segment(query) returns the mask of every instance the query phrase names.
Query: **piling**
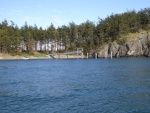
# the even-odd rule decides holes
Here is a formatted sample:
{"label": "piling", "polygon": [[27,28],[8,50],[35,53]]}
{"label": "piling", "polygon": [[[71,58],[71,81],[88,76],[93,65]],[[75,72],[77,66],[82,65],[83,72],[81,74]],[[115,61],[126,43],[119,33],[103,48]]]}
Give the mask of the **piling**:
{"label": "piling", "polygon": [[97,59],[97,53],[95,53],[95,59]]}
{"label": "piling", "polygon": [[87,54],[87,60],[88,58],[88,52]]}
{"label": "piling", "polygon": [[111,52],[111,60],[112,58],[112,50]]}

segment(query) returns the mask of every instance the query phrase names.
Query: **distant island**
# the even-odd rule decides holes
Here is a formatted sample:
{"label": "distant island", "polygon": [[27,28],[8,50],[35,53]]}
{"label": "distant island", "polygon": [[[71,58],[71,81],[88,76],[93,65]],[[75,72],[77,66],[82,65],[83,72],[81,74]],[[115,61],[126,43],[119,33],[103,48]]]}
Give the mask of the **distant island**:
{"label": "distant island", "polygon": [[56,29],[52,23],[46,30],[41,27],[38,28],[36,25],[32,26],[28,25],[27,22],[20,28],[12,21],[8,22],[9,21],[5,20],[0,23],[0,58],[6,54],[13,56],[19,56],[19,58],[26,55],[33,56],[39,55],[38,57],[45,57],[46,54],[57,53],[61,53],[75,50],[78,48],[83,48],[85,56],[88,52],[90,58],[96,57],[101,58],[133,56],[143,56],[150,57],[150,8],[146,8],[139,11],[131,10],[133,11],[127,11],[123,13],[119,14],[112,14],[104,19],[99,18],[97,23],[89,21],[84,22],[77,26],[74,22],[70,22],[67,27],[65,24],[57,28]]}

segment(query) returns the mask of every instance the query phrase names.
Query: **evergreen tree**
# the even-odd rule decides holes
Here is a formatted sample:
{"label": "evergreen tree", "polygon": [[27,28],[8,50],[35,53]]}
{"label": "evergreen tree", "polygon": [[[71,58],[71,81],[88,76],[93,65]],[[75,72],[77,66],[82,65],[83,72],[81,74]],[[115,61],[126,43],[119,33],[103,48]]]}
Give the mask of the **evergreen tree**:
{"label": "evergreen tree", "polygon": [[10,26],[6,19],[1,22],[0,25],[0,52],[13,54],[17,54],[18,50],[19,50],[20,46],[24,44],[26,48],[24,48],[27,53],[32,53],[34,49],[36,52],[37,50],[37,44],[39,41],[40,45],[40,49],[42,53],[43,47],[45,52],[47,51],[47,45],[50,41],[54,41],[57,44],[64,46],[66,51],[70,50],[74,50],[79,47],[83,47],[86,52],[90,51],[92,49],[98,48],[98,47],[103,45],[103,44],[112,42],[119,39],[121,35],[123,35],[129,33],[134,33],[138,31],[140,29],[149,30],[150,28],[150,8],[146,8],[136,12],[135,10],[129,11],[127,11],[121,14],[112,14],[104,19],[99,19],[98,23],[96,25],[92,22],[88,20],[87,21],[80,24],[81,25],[77,25],[73,22],[70,22],[68,26],[64,25],[61,26],[56,29],[52,23],[47,29],[43,29],[42,27],[38,28],[36,25],[32,26],[28,25],[27,22],[20,28],[12,21],[10,21]]}

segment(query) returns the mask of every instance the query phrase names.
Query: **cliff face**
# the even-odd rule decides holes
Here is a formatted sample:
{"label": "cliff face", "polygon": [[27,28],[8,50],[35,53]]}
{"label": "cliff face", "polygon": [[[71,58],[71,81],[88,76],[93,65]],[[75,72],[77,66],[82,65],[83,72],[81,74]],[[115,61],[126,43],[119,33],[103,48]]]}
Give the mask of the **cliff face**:
{"label": "cliff face", "polygon": [[146,34],[144,35],[138,39],[134,41],[130,42],[128,42],[125,44],[120,45],[116,43],[115,43],[108,45],[108,44],[104,46],[96,51],[98,55],[99,58],[108,58],[112,56],[113,57],[120,57],[135,56],[135,57],[139,56],[143,56],[150,57],[150,35]]}

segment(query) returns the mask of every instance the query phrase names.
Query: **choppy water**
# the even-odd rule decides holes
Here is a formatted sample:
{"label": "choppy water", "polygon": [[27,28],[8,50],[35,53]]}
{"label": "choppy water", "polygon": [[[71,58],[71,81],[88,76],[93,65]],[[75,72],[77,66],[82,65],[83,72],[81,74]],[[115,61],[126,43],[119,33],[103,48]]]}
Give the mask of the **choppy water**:
{"label": "choppy water", "polygon": [[0,113],[150,113],[150,58],[121,58],[119,59],[88,59],[52,60],[26,60],[0,61]]}

